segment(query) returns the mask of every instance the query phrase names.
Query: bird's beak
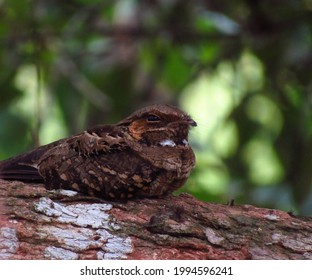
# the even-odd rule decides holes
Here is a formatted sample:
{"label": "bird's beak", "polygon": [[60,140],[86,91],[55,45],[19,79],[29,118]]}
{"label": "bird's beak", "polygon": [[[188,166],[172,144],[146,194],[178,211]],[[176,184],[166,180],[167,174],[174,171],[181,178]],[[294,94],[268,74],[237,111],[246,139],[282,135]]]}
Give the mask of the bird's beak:
{"label": "bird's beak", "polygon": [[189,119],[189,121],[188,122],[190,126],[196,127],[197,125],[197,124],[193,119]]}

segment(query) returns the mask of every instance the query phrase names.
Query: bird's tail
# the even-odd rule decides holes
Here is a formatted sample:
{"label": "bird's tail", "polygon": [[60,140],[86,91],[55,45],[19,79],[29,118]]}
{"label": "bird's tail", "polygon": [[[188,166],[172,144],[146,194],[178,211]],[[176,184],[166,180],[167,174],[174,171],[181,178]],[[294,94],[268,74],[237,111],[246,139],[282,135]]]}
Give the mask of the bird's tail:
{"label": "bird's tail", "polygon": [[26,157],[25,157],[27,154],[23,155],[21,155],[16,157],[10,158],[4,161],[0,161],[0,179],[9,180],[17,180],[27,182],[43,182],[43,180],[39,173],[37,168],[31,165],[31,162],[27,162]]}
{"label": "bird's tail", "polygon": [[53,147],[59,144],[63,140],[60,140],[47,145],[42,146],[27,153],[16,156],[0,162],[0,179],[9,180],[17,180],[27,182],[34,182],[39,183],[43,182],[43,178],[40,175],[37,166],[38,161],[43,154],[48,150]]}

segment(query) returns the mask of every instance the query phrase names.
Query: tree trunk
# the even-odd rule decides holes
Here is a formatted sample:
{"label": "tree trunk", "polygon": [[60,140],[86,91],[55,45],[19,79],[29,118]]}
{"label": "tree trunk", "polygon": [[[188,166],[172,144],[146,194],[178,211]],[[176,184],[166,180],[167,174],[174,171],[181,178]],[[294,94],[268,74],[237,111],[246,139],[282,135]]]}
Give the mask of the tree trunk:
{"label": "tree trunk", "polygon": [[259,208],[248,205],[232,206],[202,202],[187,194],[176,196],[171,195],[159,198],[130,200],[126,202],[106,201],[80,196],[71,191],[49,192],[41,185],[10,182],[0,180],[0,259],[312,259],[312,219],[295,217],[283,211]]}

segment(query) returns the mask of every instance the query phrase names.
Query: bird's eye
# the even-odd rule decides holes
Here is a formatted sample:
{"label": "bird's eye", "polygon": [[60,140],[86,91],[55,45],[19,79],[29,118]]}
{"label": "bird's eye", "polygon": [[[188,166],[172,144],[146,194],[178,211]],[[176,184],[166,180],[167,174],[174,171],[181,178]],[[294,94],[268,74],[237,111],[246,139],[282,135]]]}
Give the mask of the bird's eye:
{"label": "bird's eye", "polygon": [[150,122],[155,122],[160,121],[160,118],[158,116],[154,115],[148,115],[147,117],[147,121]]}

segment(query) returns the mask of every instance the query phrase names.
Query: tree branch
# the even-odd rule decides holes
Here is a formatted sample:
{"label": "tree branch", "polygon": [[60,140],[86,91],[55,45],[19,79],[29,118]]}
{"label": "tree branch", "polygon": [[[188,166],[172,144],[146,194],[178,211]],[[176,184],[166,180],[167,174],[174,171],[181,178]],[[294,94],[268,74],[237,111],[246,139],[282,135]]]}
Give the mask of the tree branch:
{"label": "tree branch", "polygon": [[312,259],[312,219],[294,217],[283,211],[258,208],[249,205],[231,206],[202,202],[189,195],[170,196],[154,199],[141,199],[124,202],[103,201],[78,195],[71,191],[49,192],[41,185],[28,184],[0,180],[0,259]]}

